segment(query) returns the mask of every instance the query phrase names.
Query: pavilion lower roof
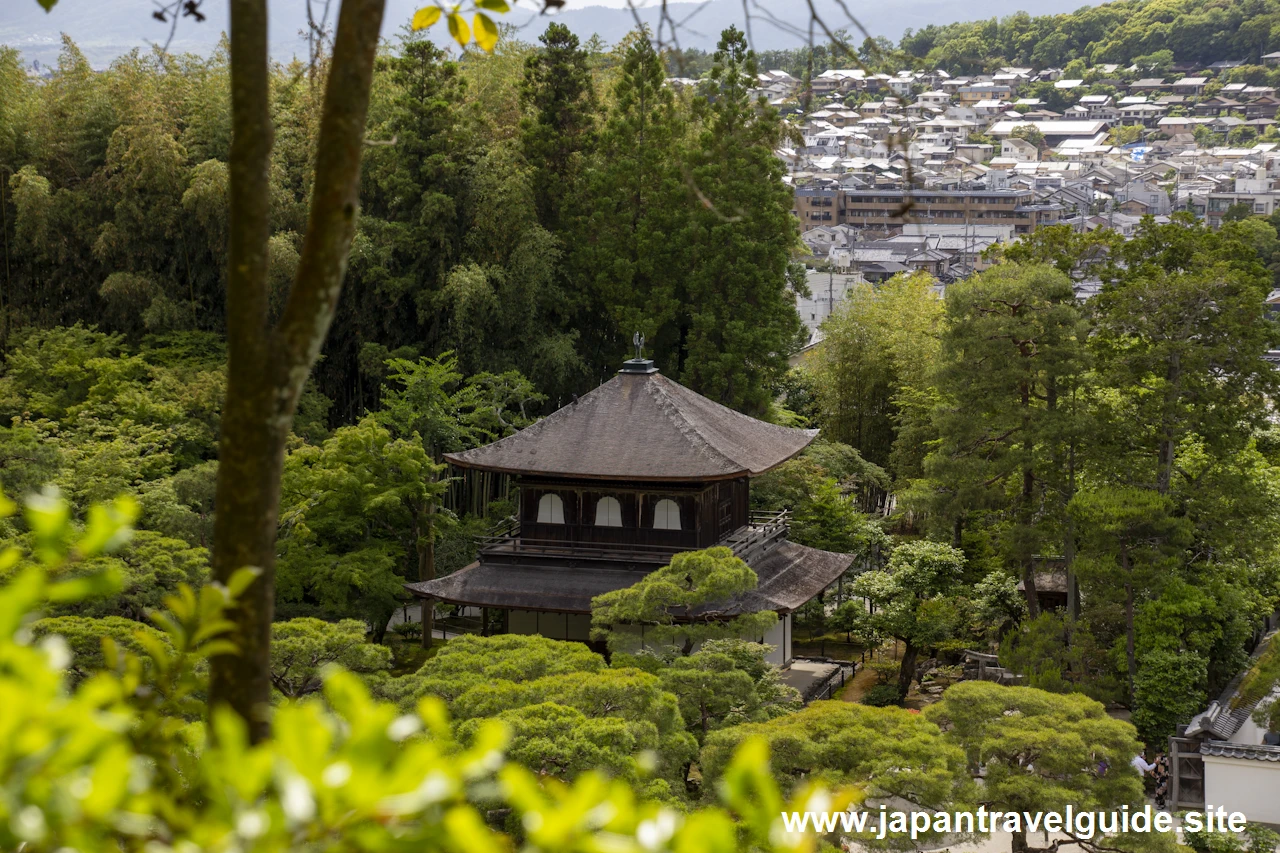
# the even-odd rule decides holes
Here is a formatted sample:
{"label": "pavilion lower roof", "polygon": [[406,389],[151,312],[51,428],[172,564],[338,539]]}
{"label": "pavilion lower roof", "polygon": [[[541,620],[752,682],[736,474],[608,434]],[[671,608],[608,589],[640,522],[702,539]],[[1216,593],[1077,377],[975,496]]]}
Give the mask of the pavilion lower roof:
{"label": "pavilion lower roof", "polygon": [[[632,585],[644,577],[646,571],[576,566],[544,562],[523,564],[488,564],[476,562],[444,578],[404,585],[413,595],[432,598],[448,603],[494,608],[590,614],[592,597]],[[727,616],[770,610],[786,614],[800,607],[834,582],[852,564],[853,556],[818,550],[784,540],[752,564],[760,579],[757,588],[713,609]]]}

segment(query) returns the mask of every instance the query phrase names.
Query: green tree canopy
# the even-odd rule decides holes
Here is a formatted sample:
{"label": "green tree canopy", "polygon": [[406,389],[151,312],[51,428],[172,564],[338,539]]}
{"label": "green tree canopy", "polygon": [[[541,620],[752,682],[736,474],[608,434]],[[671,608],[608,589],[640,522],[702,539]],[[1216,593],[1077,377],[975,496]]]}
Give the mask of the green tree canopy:
{"label": "green tree canopy", "polygon": [[771,748],[769,769],[781,788],[788,791],[806,780],[818,779],[827,784],[855,783],[865,787],[868,797],[896,796],[929,808],[943,809],[963,798],[968,779],[964,750],[944,738],[936,725],[922,716],[897,708],[878,708],[838,701],[819,701],[798,712],[767,722],[737,726],[711,733],[699,757],[706,781],[714,783],[721,779],[735,749],[749,738],[763,737]]}
{"label": "green tree canopy", "polygon": [[611,650],[625,651],[652,645],[660,652],[679,647],[687,655],[698,642],[709,639],[762,637],[777,620],[777,614],[770,611],[739,614],[732,609],[732,598],[757,587],[757,574],[725,546],[676,554],[669,564],[648,574],[634,585],[598,596],[592,602],[592,632],[607,639]]}
{"label": "green tree canopy", "polygon": [[899,701],[906,699],[920,650],[946,638],[954,628],[955,616],[953,603],[948,600],[957,590],[961,581],[965,559],[962,552],[942,543],[918,541],[902,543],[893,549],[886,566],[868,571],[859,576],[853,586],[853,593],[867,599],[875,608],[866,622],[880,635],[894,637],[906,644],[901,660],[898,685]]}
{"label": "green tree canopy", "polygon": [[[979,797],[989,809],[1031,813],[1064,810],[1069,804],[1077,810],[1118,808],[1123,805],[1136,806],[1142,799],[1142,783],[1128,762],[1142,749],[1130,724],[1109,717],[1100,703],[1079,694],[1056,694],[1025,687],[1012,688],[981,681],[968,681],[950,686],[940,702],[929,707],[923,716],[943,729],[945,739],[963,751],[972,771],[985,767],[984,783]],[[1013,850],[1028,850],[1028,832],[1013,833]],[[1108,767],[1105,773],[1098,771],[1104,761]]]}
{"label": "green tree canopy", "polygon": [[321,691],[326,667],[336,666],[353,673],[368,673],[386,670],[391,664],[391,651],[387,647],[367,642],[365,624],[349,619],[334,623],[312,618],[298,618],[274,623],[272,627],[271,674],[273,687],[285,698],[296,699]]}

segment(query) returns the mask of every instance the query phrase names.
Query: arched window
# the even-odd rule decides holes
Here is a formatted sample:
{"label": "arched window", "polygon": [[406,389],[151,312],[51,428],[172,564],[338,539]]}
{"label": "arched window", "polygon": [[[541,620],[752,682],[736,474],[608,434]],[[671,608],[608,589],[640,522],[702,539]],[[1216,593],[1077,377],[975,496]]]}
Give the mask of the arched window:
{"label": "arched window", "polygon": [[668,499],[662,499],[655,504],[653,529],[680,530],[681,525],[679,505],[674,500]]}
{"label": "arched window", "polygon": [[596,505],[595,520],[595,526],[622,527],[620,502],[616,498],[607,496],[600,499]]}
{"label": "arched window", "polygon": [[549,493],[543,495],[539,500],[537,523],[565,524],[563,499],[558,495]]}

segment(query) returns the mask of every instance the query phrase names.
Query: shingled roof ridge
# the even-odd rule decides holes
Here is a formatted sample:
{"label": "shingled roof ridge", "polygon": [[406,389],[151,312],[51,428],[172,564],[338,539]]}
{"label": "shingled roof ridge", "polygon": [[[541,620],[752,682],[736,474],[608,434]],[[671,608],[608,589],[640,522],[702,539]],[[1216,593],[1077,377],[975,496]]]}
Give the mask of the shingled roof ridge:
{"label": "shingled roof ridge", "polygon": [[709,439],[686,417],[677,402],[677,395],[672,389],[688,390],[661,374],[652,374],[646,384],[646,389],[660,409],[671,421],[673,426],[686,438],[696,443],[700,453],[727,472],[735,472],[746,470],[748,466],[730,458],[713,445]]}
{"label": "shingled roof ridge", "polygon": [[535,437],[560,420],[568,417],[577,408],[597,404],[601,396],[600,392],[609,383],[605,383],[590,391],[571,403],[564,405],[524,427],[518,429],[511,434],[488,444],[456,452],[452,455],[463,456],[512,439],[518,436],[526,442],[530,437]]}

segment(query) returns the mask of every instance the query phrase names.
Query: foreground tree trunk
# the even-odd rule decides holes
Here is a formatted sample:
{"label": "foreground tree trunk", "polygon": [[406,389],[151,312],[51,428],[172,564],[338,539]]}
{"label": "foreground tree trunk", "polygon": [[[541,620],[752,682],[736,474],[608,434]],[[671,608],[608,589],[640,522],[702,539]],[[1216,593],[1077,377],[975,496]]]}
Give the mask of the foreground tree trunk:
{"label": "foreground tree trunk", "polygon": [[270,235],[269,170],[272,142],[266,0],[230,0],[231,103],[233,134],[229,160],[229,220],[227,306],[228,380],[221,426],[212,565],[214,579],[225,583],[239,568],[252,567],[260,573],[231,612],[239,654],[212,660],[210,708],[225,704],[246,720],[254,743],[269,734],[269,652],[274,593],[274,563],[281,473],[285,446],[299,396],[331,324],[340,293],[357,214],[360,164],[374,59],[385,0],[344,0],[339,14],[317,145],[314,185],[308,227],[294,283],[278,324],[271,326],[268,319],[267,246]]}

